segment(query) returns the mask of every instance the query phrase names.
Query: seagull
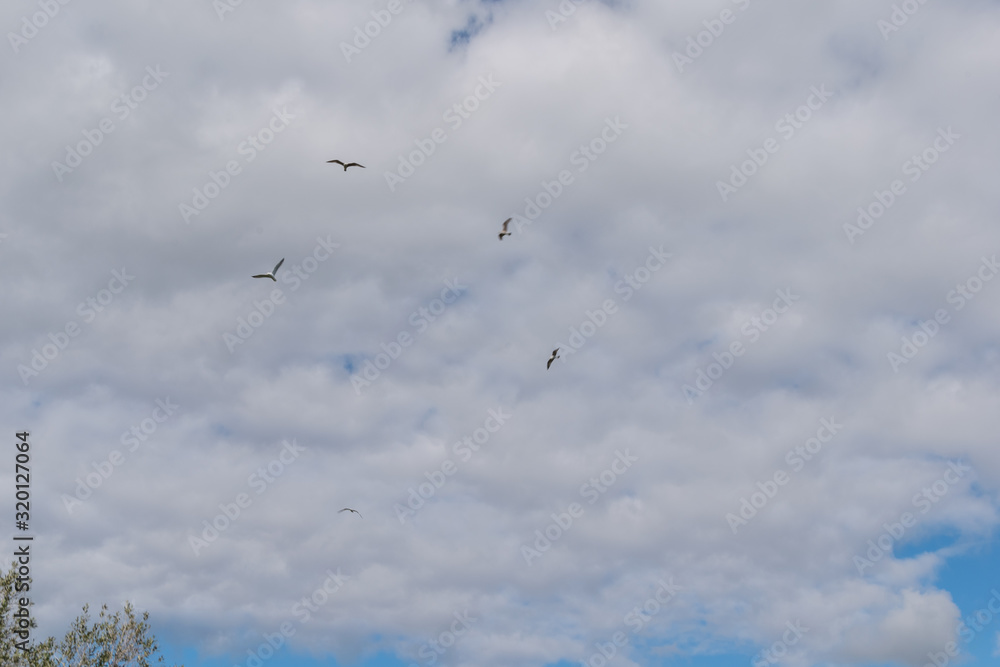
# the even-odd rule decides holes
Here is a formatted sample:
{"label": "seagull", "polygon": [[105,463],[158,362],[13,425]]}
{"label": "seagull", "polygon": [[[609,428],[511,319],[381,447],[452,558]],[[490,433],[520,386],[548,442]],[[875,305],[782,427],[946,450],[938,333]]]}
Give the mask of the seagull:
{"label": "seagull", "polygon": [[504,221],[502,227],[502,231],[499,235],[499,240],[503,241],[502,240],[504,236],[512,235],[507,231],[508,225],[512,218],[508,218],[508,219]]}
{"label": "seagull", "polygon": [[557,353],[560,348],[555,348],[557,349],[553,350],[552,355],[548,361],[546,367],[548,370],[555,359],[562,358],[557,355]]}
{"label": "seagull", "polygon": [[346,164],[339,160],[336,159],[332,160],[326,162],[328,163],[335,163],[340,165],[344,167],[344,171],[347,171],[348,167],[355,166],[365,168],[364,165],[354,162],[348,163]]}
{"label": "seagull", "polygon": [[350,508],[345,507],[337,513],[341,513],[345,511],[349,511],[354,513],[358,513],[359,517],[363,518],[363,516],[357,510]]}
{"label": "seagull", "polygon": [[261,274],[252,276],[254,278],[270,278],[276,282],[275,275],[279,268],[282,264],[285,258],[282,258],[277,264],[271,272],[265,274]]}

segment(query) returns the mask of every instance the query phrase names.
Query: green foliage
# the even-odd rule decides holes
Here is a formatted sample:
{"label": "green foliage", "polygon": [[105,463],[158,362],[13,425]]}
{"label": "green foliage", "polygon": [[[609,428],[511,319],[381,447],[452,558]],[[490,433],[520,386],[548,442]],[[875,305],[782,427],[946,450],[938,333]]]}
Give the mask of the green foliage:
{"label": "green foliage", "polygon": [[[15,587],[17,578],[15,563],[7,573],[0,572],[0,664],[4,667],[151,667],[165,663],[163,657],[157,655],[160,647],[150,631],[147,611],[138,619],[131,603],[126,602],[123,610],[110,614],[106,605],[102,606],[96,622],[91,623],[89,605],[84,605],[82,614],[75,619],[65,637],[58,643],[52,636],[39,643],[27,644],[15,633],[18,627],[14,614],[18,608]],[[38,626],[32,616],[27,623],[31,629]]]}
{"label": "green foliage", "polygon": [[[0,572],[0,665],[7,667],[55,667],[52,658],[54,639],[50,638],[41,643],[29,644],[21,637],[15,634],[18,629],[18,619],[13,615],[19,610],[18,599],[25,595],[16,592],[17,574],[17,565],[15,561],[6,573]],[[29,630],[38,627],[34,617],[29,617],[27,622]]]}

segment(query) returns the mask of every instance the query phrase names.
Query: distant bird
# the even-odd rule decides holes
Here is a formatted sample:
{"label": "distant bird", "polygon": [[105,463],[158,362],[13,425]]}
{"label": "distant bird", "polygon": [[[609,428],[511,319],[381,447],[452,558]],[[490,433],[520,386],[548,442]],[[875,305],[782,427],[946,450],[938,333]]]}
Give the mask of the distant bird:
{"label": "distant bird", "polygon": [[549,369],[551,365],[556,359],[561,358],[561,357],[557,355],[557,353],[560,348],[555,348],[557,349],[553,350],[552,355],[548,361],[547,364],[546,368]]}
{"label": "distant bird", "polygon": [[277,264],[271,272],[264,274],[260,274],[252,276],[254,278],[270,278],[276,282],[275,275],[279,268],[282,264],[285,258],[282,258]]}
{"label": "distant bird", "polygon": [[341,510],[337,513],[341,513],[345,511],[348,511],[359,514],[359,517],[363,518],[363,516],[357,510],[350,508],[346,508],[346,507]]}
{"label": "distant bird", "polygon": [[508,218],[508,219],[504,221],[502,227],[502,231],[499,235],[499,240],[503,241],[502,240],[504,236],[512,235],[507,231],[508,225],[512,218]]}
{"label": "distant bird", "polygon": [[346,164],[340,160],[335,159],[326,162],[329,163],[335,163],[340,165],[344,167],[344,171],[347,171],[348,167],[355,166],[365,168],[364,165],[354,162],[348,163]]}

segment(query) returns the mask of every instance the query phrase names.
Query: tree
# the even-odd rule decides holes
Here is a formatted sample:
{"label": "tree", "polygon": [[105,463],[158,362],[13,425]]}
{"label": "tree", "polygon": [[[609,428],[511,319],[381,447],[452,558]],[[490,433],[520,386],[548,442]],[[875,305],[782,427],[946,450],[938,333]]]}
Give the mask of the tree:
{"label": "tree", "polygon": [[[50,638],[39,644],[29,644],[27,640],[31,629],[37,628],[37,624],[28,607],[26,619],[22,614],[18,600],[24,596],[23,591],[18,591],[17,563],[13,561],[7,573],[0,572],[0,665],[7,667],[55,667],[52,658],[54,639]],[[29,577],[26,582],[29,586],[31,581]]]}
{"label": "tree", "polygon": [[[143,612],[141,619],[137,618],[134,607],[127,601],[122,611],[109,614],[107,605],[102,605],[97,621],[90,624],[89,604],[84,606],[82,614],[75,619],[62,641],[57,642],[52,636],[40,643],[30,644],[17,632],[27,628],[34,628],[38,625],[33,617],[15,616],[18,598],[15,588],[17,581],[16,564],[12,564],[10,571],[5,574],[0,573],[0,664],[4,667],[150,667],[164,662],[157,641],[150,631],[147,612]],[[150,662],[154,656],[158,658],[155,662]]]}
{"label": "tree", "polygon": [[102,605],[97,622],[89,626],[89,605],[83,606],[83,613],[77,617],[63,640],[55,648],[56,664],[60,667],[149,667],[153,664],[162,664],[164,660],[161,654],[155,663],[150,663],[150,658],[157,654],[159,649],[156,639],[150,632],[148,621],[148,612],[143,612],[141,620],[136,617],[134,608],[130,602],[126,602],[123,610],[110,615],[107,605]]}

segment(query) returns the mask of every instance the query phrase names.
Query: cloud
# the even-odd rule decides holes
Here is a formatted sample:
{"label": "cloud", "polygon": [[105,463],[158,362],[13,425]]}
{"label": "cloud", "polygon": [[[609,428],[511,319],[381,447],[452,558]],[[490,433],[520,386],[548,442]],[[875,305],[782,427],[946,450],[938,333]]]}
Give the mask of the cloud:
{"label": "cloud", "polygon": [[[658,657],[736,653],[744,660],[784,642],[786,664],[917,664],[955,638],[959,596],[941,578],[949,563],[988,539],[997,524],[997,285],[987,280],[959,309],[949,297],[997,253],[994,96],[997,8],[985,3],[925,4],[885,40],[878,27],[893,7],[843,0],[824,4],[588,2],[419,2],[344,6],[303,0],[279,6],[185,2],[155,7],[66,3],[0,64],[0,91],[9,100],[0,173],[0,249],[5,265],[2,416],[33,439],[32,530],[51,545],[33,561],[40,632],[57,634],[84,603],[133,599],[172,643],[238,661],[287,622],[296,624],[287,649],[351,662],[385,651],[419,663],[464,612],[478,619],[439,661],[483,666],[583,661],[621,630],[631,638],[617,659],[643,665]],[[668,576],[683,589],[633,635],[626,619]],[[582,510],[530,567],[520,551],[575,502]],[[293,609],[339,570],[350,579],[303,623]],[[844,231],[898,180],[906,187],[851,244]],[[916,519],[863,573],[854,564],[907,511]],[[241,514],[195,555],[189,541],[235,502]],[[288,441],[305,449],[257,495],[255,483]],[[942,307],[950,317],[903,365],[886,358],[916,341]],[[772,482],[775,490],[735,534],[726,518]],[[945,128],[961,136],[926,169],[909,170]],[[42,9],[25,6],[0,10],[0,23],[16,34]],[[808,449],[824,418],[844,426],[816,452]],[[601,476],[625,450],[637,461],[608,484]],[[414,489],[424,503],[402,523],[396,510]],[[970,469],[959,481],[934,488],[952,461]],[[249,278],[285,256],[277,283]],[[479,444],[491,409],[511,417]],[[527,222],[498,243],[499,224],[514,215]],[[679,69],[674,56],[701,39],[701,53]],[[694,401],[684,392],[702,373],[713,382]],[[717,183],[731,183],[734,167],[746,180],[723,200]],[[790,623],[811,628],[793,644],[783,639]],[[180,407],[162,423],[154,410],[167,399]],[[779,317],[775,300],[788,291],[797,297]],[[325,164],[332,157],[361,162],[365,170]],[[556,345],[576,351],[544,368]],[[553,31],[547,12],[569,12]],[[927,512],[913,499],[932,489]]]}

